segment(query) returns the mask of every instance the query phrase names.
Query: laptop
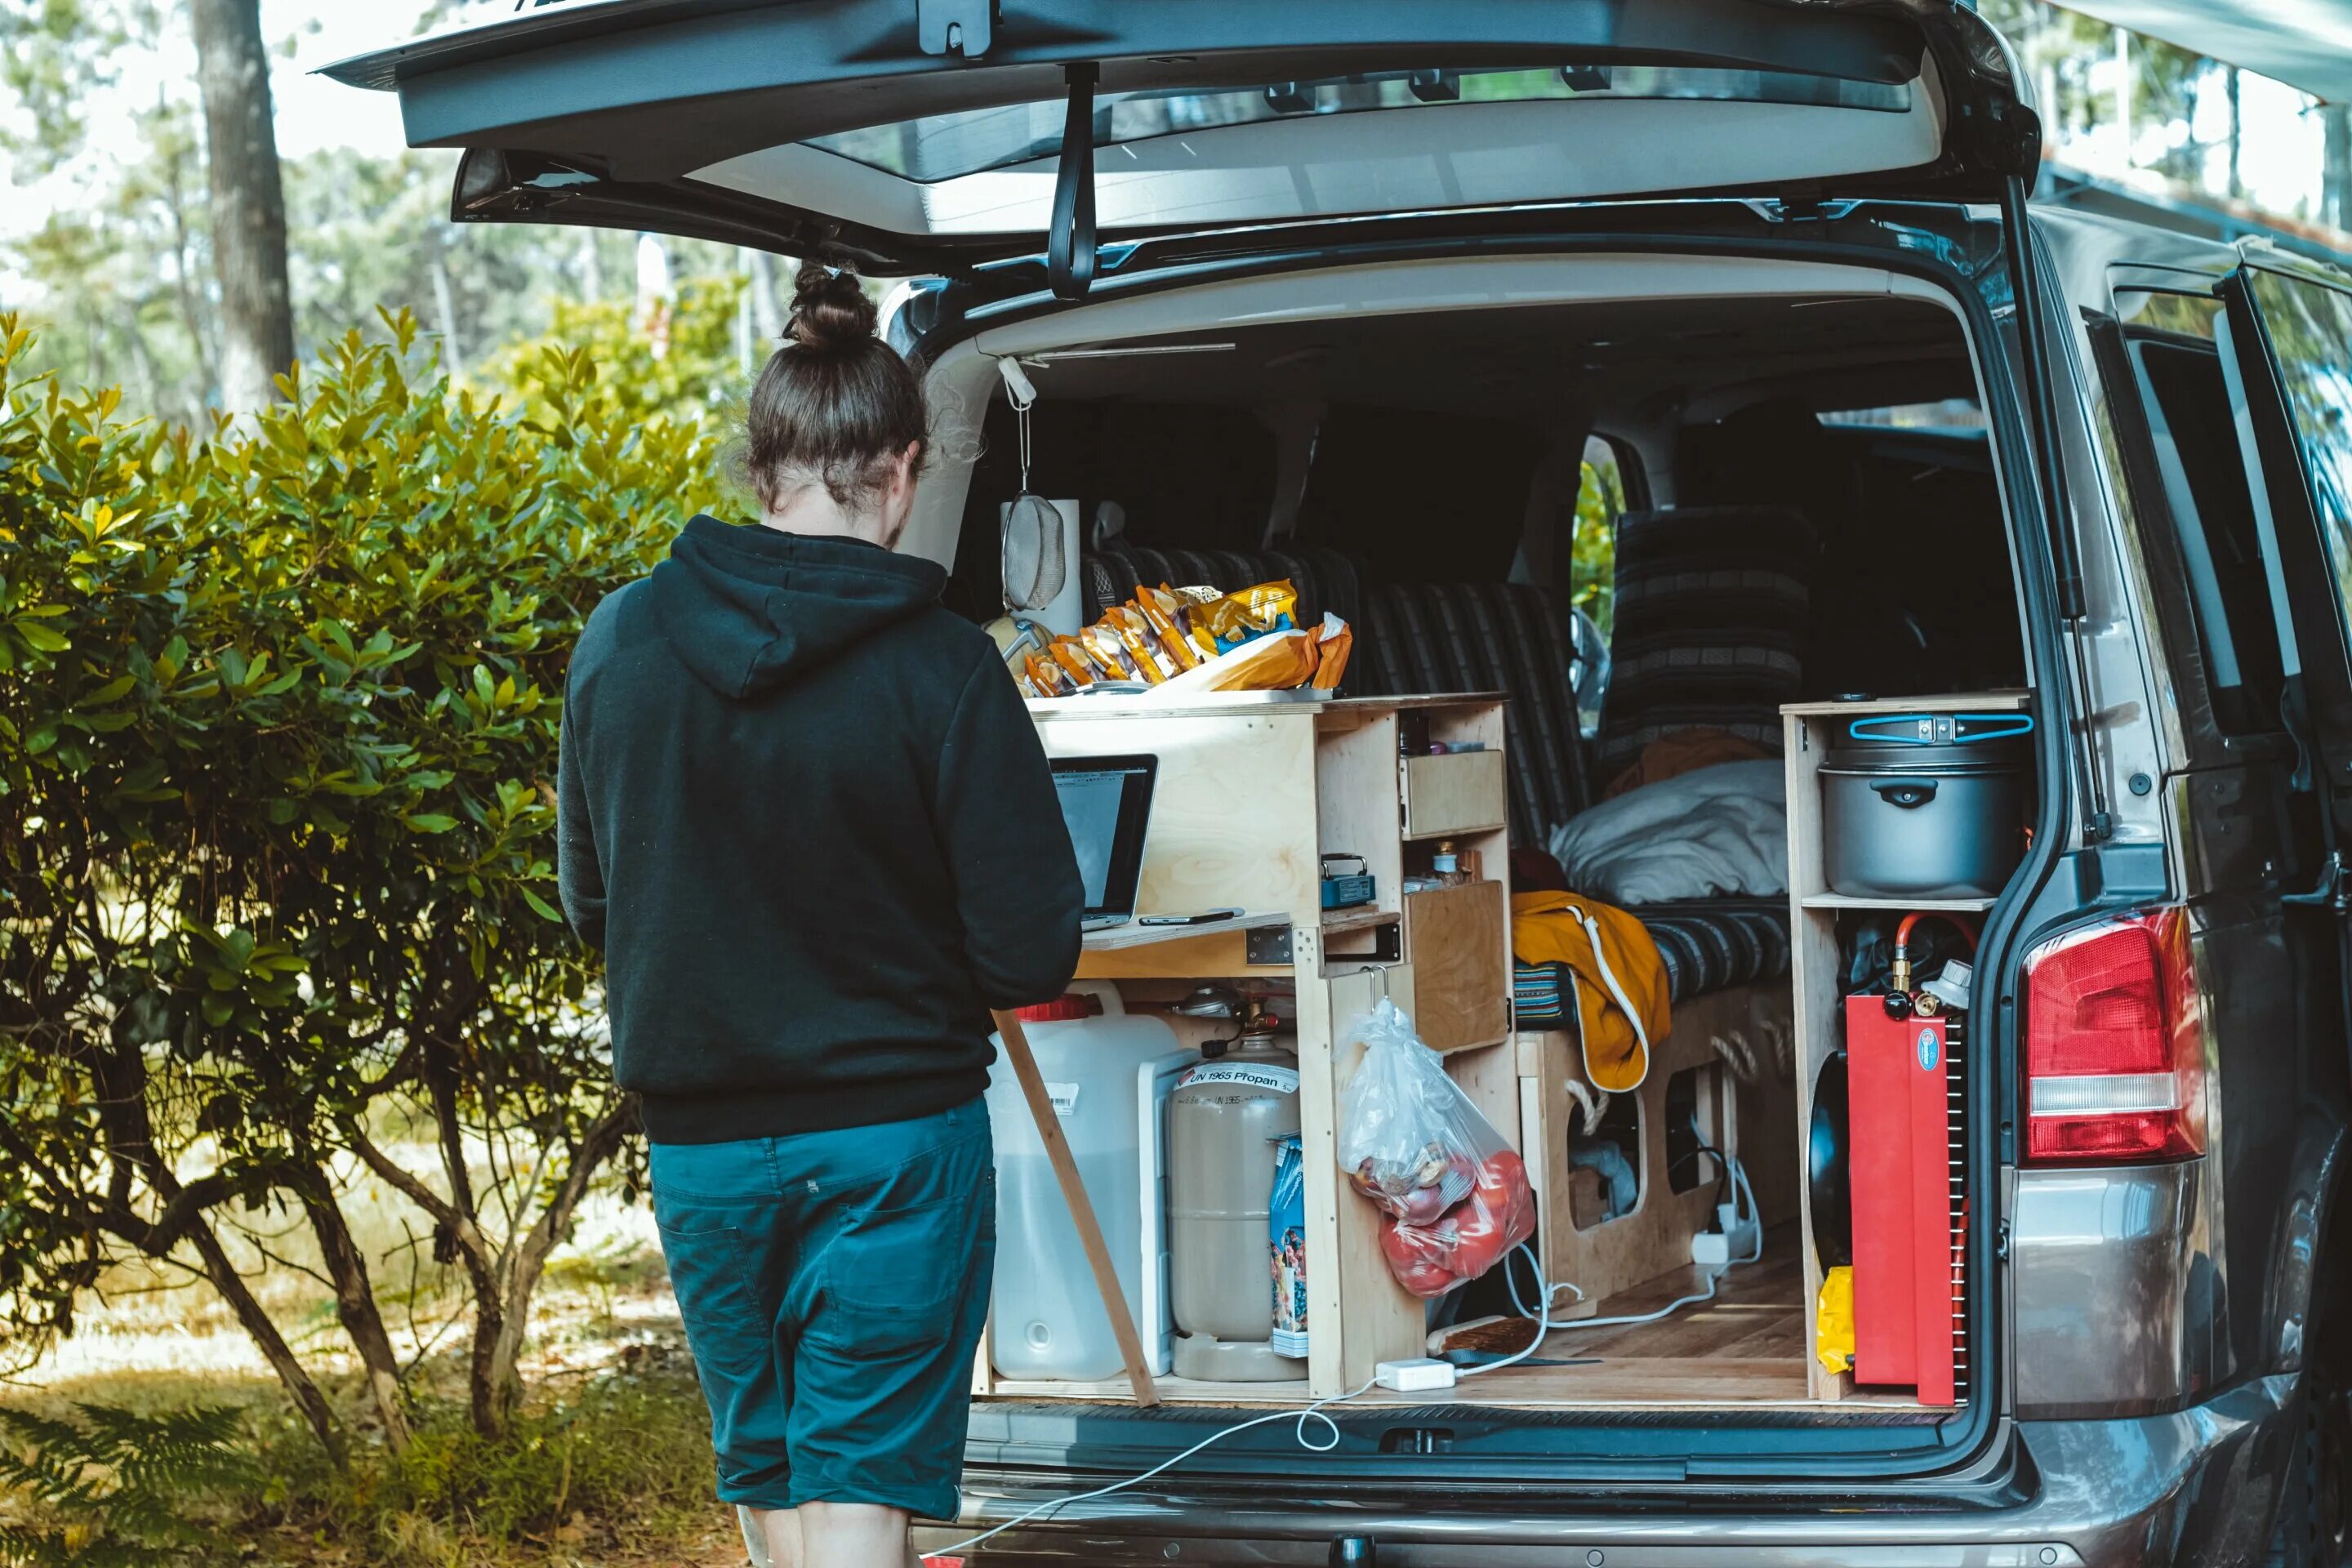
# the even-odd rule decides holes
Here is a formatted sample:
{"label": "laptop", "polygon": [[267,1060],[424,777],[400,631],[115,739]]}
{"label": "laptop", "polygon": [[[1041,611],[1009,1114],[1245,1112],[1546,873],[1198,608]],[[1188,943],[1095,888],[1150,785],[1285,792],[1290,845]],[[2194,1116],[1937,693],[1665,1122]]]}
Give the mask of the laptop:
{"label": "laptop", "polygon": [[1083,931],[1091,932],[1121,927],[1134,917],[1158,761],[1153,755],[1057,758],[1051,763],[1056,790],[1078,862],[1086,900]]}

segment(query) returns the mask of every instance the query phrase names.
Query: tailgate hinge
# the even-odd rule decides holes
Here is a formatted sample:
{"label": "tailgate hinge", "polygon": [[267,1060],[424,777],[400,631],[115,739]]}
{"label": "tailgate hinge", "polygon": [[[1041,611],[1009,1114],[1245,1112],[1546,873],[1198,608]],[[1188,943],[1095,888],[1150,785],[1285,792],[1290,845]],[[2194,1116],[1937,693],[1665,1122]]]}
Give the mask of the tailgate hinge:
{"label": "tailgate hinge", "polygon": [[2341,914],[2352,911],[2352,869],[2340,851],[2329,850],[2322,864],[2316,886],[2311,891],[2281,895],[2280,902],[2291,906],[2321,908]]}
{"label": "tailgate hinge", "polygon": [[967,59],[977,59],[985,55],[992,43],[995,0],[916,0],[919,47],[926,55],[959,55]]}

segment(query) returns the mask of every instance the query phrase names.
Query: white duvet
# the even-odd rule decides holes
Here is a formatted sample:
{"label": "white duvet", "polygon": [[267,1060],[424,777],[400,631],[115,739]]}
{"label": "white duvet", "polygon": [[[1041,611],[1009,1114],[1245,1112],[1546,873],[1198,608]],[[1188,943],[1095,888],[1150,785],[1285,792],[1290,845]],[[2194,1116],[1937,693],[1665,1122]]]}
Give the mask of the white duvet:
{"label": "white duvet", "polygon": [[1784,763],[1771,759],[1718,764],[1636,789],[1584,812],[1552,833],[1549,848],[1563,866],[1570,889],[1622,907],[1717,897],[1766,897],[1785,894],[1788,885]]}

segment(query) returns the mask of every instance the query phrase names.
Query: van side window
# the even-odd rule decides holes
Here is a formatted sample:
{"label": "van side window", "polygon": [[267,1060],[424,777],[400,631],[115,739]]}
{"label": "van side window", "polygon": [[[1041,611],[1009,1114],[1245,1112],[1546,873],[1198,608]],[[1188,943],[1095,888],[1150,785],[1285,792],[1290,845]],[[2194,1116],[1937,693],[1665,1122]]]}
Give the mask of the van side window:
{"label": "van side window", "polygon": [[1576,617],[1572,630],[1577,641],[1576,695],[1580,728],[1588,738],[1597,734],[1612,672],[1616,544],[1620,521],[1630,507],[1629,492],[1641,479],[1636,459],[1610,439],[1598,434],[1588,437],[1580,463],[1579,492],[1575,502],[1569,579],[1570,603]]}
{"label": "van side window", "polygon": [[2256,733],[2281,728],[2282,662],[2248,480],[2213,333],[2221,301],[2200,295],[2131,290],[2116,297],[2124,335],[2167,505],[2175,528],[2217,724],[2228,733]]}
{"label": "van side window", "polygon": [[2278,363],[2290,415],[2316,505],[2317,517],[2338,582],[2339,598],[2352,603],[2352,363],[2347,363],[2347,343],[2352,343],[2352,292],[2256,268],[2249,272],[2251,288]]}

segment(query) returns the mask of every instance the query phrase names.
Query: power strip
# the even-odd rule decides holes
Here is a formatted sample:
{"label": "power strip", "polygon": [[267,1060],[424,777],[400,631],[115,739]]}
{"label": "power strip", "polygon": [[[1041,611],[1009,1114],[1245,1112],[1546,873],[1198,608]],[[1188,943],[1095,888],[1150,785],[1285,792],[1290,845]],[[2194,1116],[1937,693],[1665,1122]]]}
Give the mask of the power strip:
{"label": "power strip", "polygon": [[1734,1262],[1757,1256],[1761,1237],[1759,1223],[1753,1216],[1742,1216],[1736,1203],[1717,1204],[1717,1228],[1694,1234],[1691,1239],[1692,1261],[1702,1268],[1727,1268]]}

